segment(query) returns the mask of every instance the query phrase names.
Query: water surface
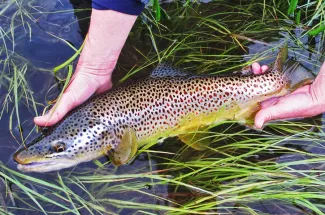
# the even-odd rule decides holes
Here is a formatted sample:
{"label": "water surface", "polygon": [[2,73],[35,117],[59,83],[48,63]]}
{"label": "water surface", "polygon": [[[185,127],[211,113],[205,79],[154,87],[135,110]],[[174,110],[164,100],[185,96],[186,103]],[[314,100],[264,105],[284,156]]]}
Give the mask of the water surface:
{"label": "water surface", "polygon": [[[63,86],[52,74],[52,69],[72,56],[75,52],[58,37],[79,48],[82,43],[88,28],[90,11],[90,1],[49,1],[38,1],[20,2],[24,8],[22,16],[18,15],[14,17],[14,22],[10,19],[17,11],[17,5],[10,1],[1,4],[0,8],[4,8],[8,5],[12,4],[0,18],[1,27],[11,36],[4,39],[1,47],[7,46],[8,56],[2,47],[0,54],[0,60],[9,59],[16,64],[18,69],[26,65],[27,69],[24,76],[36,102],[37,112],[41,114],[46,103],[57,97]],[[164,15],[161,23],[163,27],[159,29],[149,20],[153,19],[148,12],[138,20],[123,50],[117,67],[114,73],[114,81],[117,86],[118,81],[134,68],[144,65],[148,57],[156,56],[157,50],[163,50],[185,38],[193,27],[198,23],[196,16],[207,17],[211,16],[214,21],[229,19],[229,7],[225,4],[217,8],[211,8],[212,3],[193,6],[193,9],[184,10],[178,17],[174,16],[169,20]],[[182,187],[176,188],[165,183],[161,184],[157,180],[145,177],[116,182],[84,184],[96,200],[107,200],[100,204],[113,214],[124,214],[141,213],[141,209],[134,209],[121,206],[117,200],[135,202],[139,204],[148,204],[170,206],[187,203],[202,193]],[[269,47],[260,43],[245,42],[246,52],[240,48],[234,46],[235,42],[230,37],[225,41],[207,41],[208,45],[193,43],[193,52],[189,51],[186,44],[166,59],[171,63],[192,72],[203,73],[215,73],[245,62],[257,53],[266,56],[271,53],[263,54]],[[12,159],[12,155],[22,142],[20,138],[19,127],[23,128],[23,135],[29,141],[38,135],[35,131],[28,133],[34,129],[33,118],[35,114],[31,103],[21,98],[19,105],[20,126],[13,111],[14,102],[9,102],[8,111],[4,111],[0,123],[0,161],[8,168],[16,170],[16,165]],[[100,174],[117,175],[133,174],[164,170],[170,166],[166,165],[167,158],[171,159],[175,156],[169,154],[149,153],[143,152],[131,164],[116,168],[109,164],[107,158],[98,159],[101,164],[106,164],[104,168],[98,168],[99,163],[89,162],[59,172],[67,182],[75,176]],[[320,54],[311,53],[309,48],[313,48],[322,52],[322,46],[320,36],[313,39],[306,37],[300,38],[302,30],[296,29],[290,32],[305,45],[306,49],[302,49],[289,40],[289,46],[293,47],[290,56],[298,60],[307,68],[317,73],[317,69],[320,64]],[[249,204],[252,209],[267,214],[303,214],[307,212],[277,200],[266,202],[262,201]],[[15,214],[44,214],[27,195],[19,192],[17,187],[12,185],[13,192],[17,194],[16,198],[16,206],[24,209],[8,209]],[[299,154],[275,154],[270,150],[268,154],[254,154],[251,158],[251,162],[259,162],[269,159],[278,162],[303,160],[307,158]],[[318,141],[314,148],[311,141],[304,139],[304,141],[281,141],[282,145],[293,149],[298,148],[311,153],[324,154],[324,149]],[[266,27],[270,32],[256,37],[260,40],[275,46],[293,36],[286,32],[273,31]],[[1,77],[0,99],[2,103],[6,104],[9,82],[3,75],[11,76],[14,72],[12,67],[7,67],[3,61],[0,67],[4,70]],[[74,208],[66,199],[61,199],[49,190],[41,186],[25,182],[26,186],[69,208]],[[150,150],[173,153],[179,150],[184,146],[175,139],[169,139],[163,144],[157,144]],[[42,174],[28,173],[28,175],[57,184],[59,180],[57,172]],[[226,124],[213,129],[217,132],[229,131],[234,133],[246,129],[242,126]],[[214,212],[223,212],[234,214],[244,214],[243,210],[237,209],[236,203],[227,203],[228,210],[215,208]],[[77,195],[86,200],[90,198],[83,189],[72,183],[68,184],[69,188]],[[308,125],[306,130],[311,129],[318,130],[311,126],[321,125],[322,121],[319,116],[314,118],[299,121]],[[179,158],[181,163],[189,160],[199,154],[189,148]],[[155,62],[130,78],[133,79],[140,78],[147,75],[157,62]],[[63,210],[52,204],[44,203],[43,207],[46,211],[55,212]],[[252,20],[240,20],[240,14],[227,22],[232,22],[240,28],[241,24]],[[171,14],[182,4],[168,4],[163,8]],[[227,138],[215,144],[219,145],[232,144],[236,139]],[[148,27],[157,35],[158,41],[152,41]],[[144,209],[144,211],[163,214],[158,208]],[[300,164],[295,167],[310,169],[320,166],[305,165]],[[85,207],[77,210],[81,215],[90,213]],[[276,135],[281,132],[271,127],[266,130]],[[207,29],[206,35],[202,34],[202,40],[212,38]],[[182,170],[176,174],[171,172],[170,178],[180,173],[186,174],[189,170]],[[166,32],[175,33],[174,41],[169,38]],[[12,24],[16,26],[13,34],[8,31]],[[244,131],[259,137],[260,133],[253,131]],[[62,70],[59,75],[62,79],[68,71]],[[270,63],[273,58],[266,58],[263,63]],[[210,61],[215,61],[215,66],[206,66]],[[189,19],[183,19],[186,15],[194,17]],[[234,47],[230,51],[222,52],[230,47]],[[8,207],[13,206],[7,198]],[[199,44],[201,52],[197,52]],[[235,64],[233,59],[239,59]],[[219,12],[219,16],[212,15]]]}

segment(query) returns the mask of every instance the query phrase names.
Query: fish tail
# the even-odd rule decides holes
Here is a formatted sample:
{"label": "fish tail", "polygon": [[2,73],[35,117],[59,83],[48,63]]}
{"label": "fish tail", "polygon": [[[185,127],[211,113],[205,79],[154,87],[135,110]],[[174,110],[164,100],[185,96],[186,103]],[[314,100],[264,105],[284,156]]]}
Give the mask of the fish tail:
{"label": "fish tail", "polygon": [[290,59],[285,64],[284,69],[283,67],[285,81],[287,82],[287,89],[292,92],[298,88],[308,84],[312,83],[315,77],[311,72],[304,67],[298,62],[294,61]]}
{"label": "fish tail", "polygon": [[286,89],[287,89],[291,92],[304,85],[312,83],[314,79],[314,75],[305,68],[298,62],[295,61],[291,59],[287,60],[288,56],[288,46],[286,43],[280,50],[272,68],[272,72],[276,72],[281,73],[284,81],[285,81],[286,85]]}
{"label": "fish tail", "polygon": [[283,70],[284,65],[288,57],[288,46],[286,43],[280,50],[278,54],[276,59],[272,68],[272,72],[282,72]]}

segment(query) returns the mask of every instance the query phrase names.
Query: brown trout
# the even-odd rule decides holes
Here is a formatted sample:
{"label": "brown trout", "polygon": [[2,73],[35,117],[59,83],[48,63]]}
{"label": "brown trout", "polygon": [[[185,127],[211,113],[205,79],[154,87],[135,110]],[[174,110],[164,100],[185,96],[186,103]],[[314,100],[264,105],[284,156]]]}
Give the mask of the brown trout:
{"label": "brown trout", "polygon": [[209,143],[209,139],[202,136],[203,131],[212,125],[224,120],[236,120],[244,124],[252,123],[260,102],[275,96],[281,96],[302,85],[306,78],[300,75],[293,75],[294,68],[288,69],[283,73],[282,68],[286,57],[287,49],[283,48],[279,53],[277,58],[265,74],[259,75],[235,73],[229,76],[195,76],[187,74],[166,65],[160,65],[153,72],[151,76],[140,81],[122,85],[108,92],[93,98],[71,112],[60,122],[24,148],[20,149],[14,154],[14,158],[18,165],[18,169],[23,171],[46,172],[66,168],[107,155],[113,164],[120,165],[127,163],[134,157],[138,148],[151,141],[160,141],[168,137],[177,136],[182,141],[195,149],[201,150],[206,148]]}

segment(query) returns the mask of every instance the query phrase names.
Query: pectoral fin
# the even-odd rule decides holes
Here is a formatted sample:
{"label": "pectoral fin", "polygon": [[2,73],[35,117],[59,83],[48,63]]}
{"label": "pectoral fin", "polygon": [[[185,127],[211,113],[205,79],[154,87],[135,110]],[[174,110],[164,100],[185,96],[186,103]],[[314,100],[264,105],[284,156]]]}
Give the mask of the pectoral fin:
{"label": "pectoral fin", "polygon": [[178,135],[179,139],[184,143],[196,150],[204,150],[209,146],[211,142],[211,138],[207,136],[207,133],[196,132],[198,133],[182,134]]}
{"label": "pectoral fin", "polygon": [[120,143],[112,150],[108,151],[108,155],[111,161],[114,165],[119,166],[124,164],[128,162],[134,157],[136,153],[138,148],[138,144],[137,137],[135,131],[131,128],[127,127],[125,130]]}

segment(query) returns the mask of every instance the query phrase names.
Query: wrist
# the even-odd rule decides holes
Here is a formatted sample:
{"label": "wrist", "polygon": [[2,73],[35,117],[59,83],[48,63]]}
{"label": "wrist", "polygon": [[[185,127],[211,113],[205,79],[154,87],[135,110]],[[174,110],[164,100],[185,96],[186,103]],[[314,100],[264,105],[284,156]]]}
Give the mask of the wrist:
{"label": "wrist", "polygon": [[[108,70],[113,70],[115,67],[120,54],[121,50],[115,50],[107,49],[104,54],[105,54],[105,57],[97,55],[96,49],[90,48],[92,47],[87,46],[82,52],[78,61],[77,67],[83,68],[89,70],[95,70],[99,71]],[[87,40],[86,43],[87,45]]]}
{"label": "wrist", "polygon": [[137,17],[132,15],[125,14],[110,10],[98,10],[92,9],[91,21],[89,31],[86,40],[84,48],[80,56],[78,63],[78,67],[91,71],[99,71],[112,72],[115,66],[121,51],[132,27]]}

